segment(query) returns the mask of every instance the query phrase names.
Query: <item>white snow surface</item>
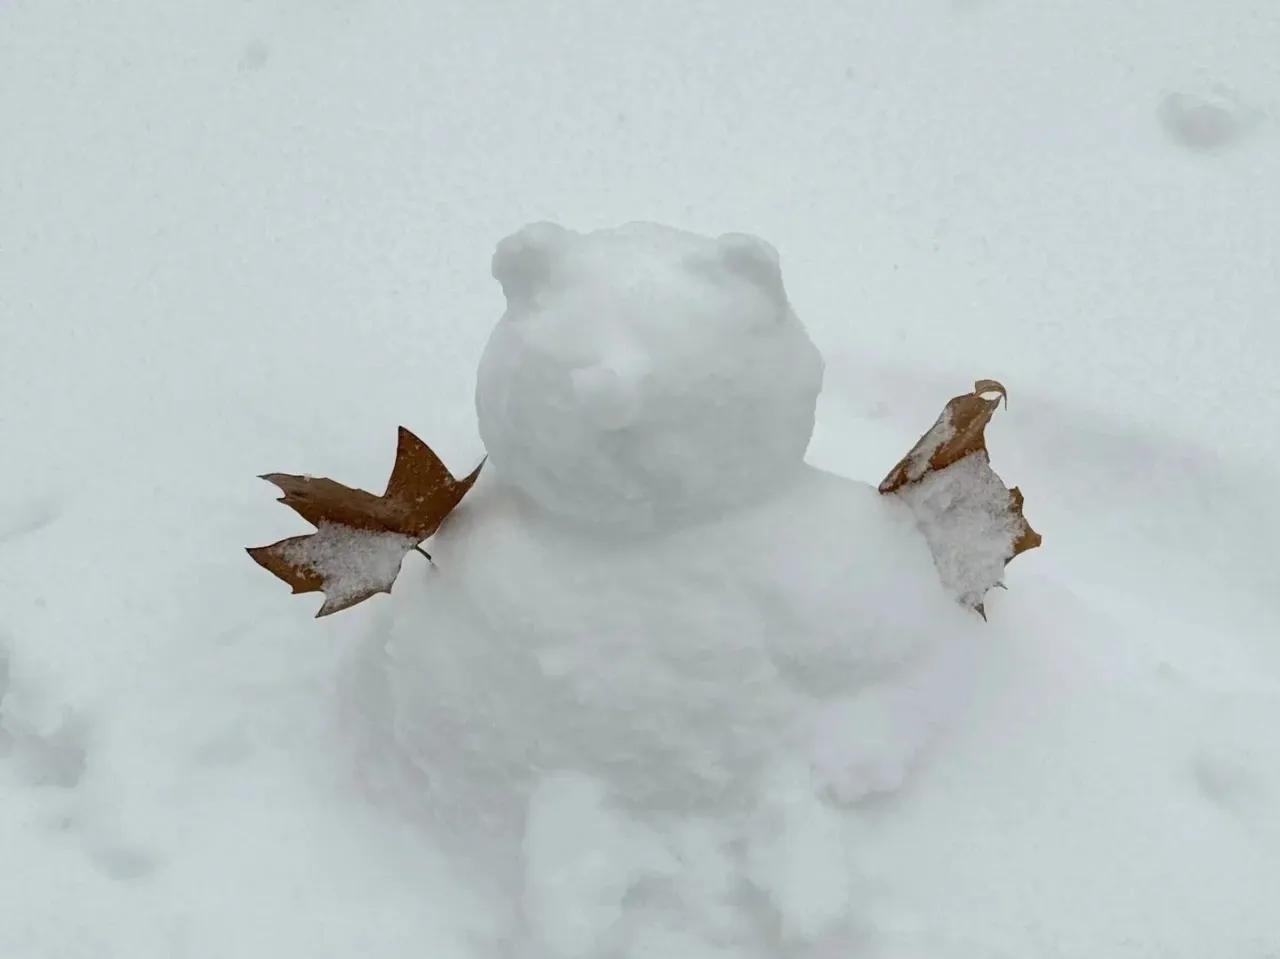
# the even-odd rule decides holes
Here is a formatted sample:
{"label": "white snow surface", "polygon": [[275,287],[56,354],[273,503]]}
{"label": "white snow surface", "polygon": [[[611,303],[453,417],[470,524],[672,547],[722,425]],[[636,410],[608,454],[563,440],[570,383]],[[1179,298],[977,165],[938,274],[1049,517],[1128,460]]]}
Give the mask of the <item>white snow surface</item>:
{"label": "white snow surface", "polygon": [[[120,4],[0,2],[0,851],[0,955],[7,959],[427,956],[489,959],[832,956],[866,959],[1273,959],[1280,942],[1280,578],[1276,565],[1280,179],[1280,12],[1263,0],[1126,5],[1092,2],[604,3]],[[471,396],[503,296],[486,273],[495,238],[553,219],[583,232],[640,219],[769,237],[786,262],[786,292],[827,364],[807,463],[715,510],[713,476],[741,475],[725,460],[647,481],[603,534],[545,485],[504,482],[501,455],[431,545],[438,570],[410,555],[394,592],[326,620],[246,559],[241,548],[304,532],[254,477],[275,468],[381,489],[402,421],[462,472],[484,452]],[[1046,538],[987,599],[988,625],[933,606],[928,549],[870,489],[957,392],[990,375],[1011,389],[988,431],[992,460]],[[643,354],[666,336],[615,354],[590,341],[579,406],[553,396],[529,416],[583,414],[575,429],[646,429]],[[604,472],[581,479],[594,512],[618,490]],[[831,645],[845,619],[872,643]],[[641,708],[646,687],[674,712]],[[637,620],[651,646],[622,643]],[[602,725],[565,728],[576,709]]]}

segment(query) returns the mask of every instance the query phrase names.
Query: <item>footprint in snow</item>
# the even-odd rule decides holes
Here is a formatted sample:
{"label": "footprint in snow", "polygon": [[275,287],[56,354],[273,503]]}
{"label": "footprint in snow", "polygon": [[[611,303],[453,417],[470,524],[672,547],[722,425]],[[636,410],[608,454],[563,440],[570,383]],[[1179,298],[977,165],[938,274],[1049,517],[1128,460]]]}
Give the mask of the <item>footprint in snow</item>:
{"label": "footprint in snow", "polygon": [[62,513],[61,504],[51,500],[45,499],[31,501],[0,510],[0,545],[12,541],[39,531],[51,525]]}
{"label": "footprint in snow", "polygon": [[1192,779],[1198,792],[1204,799],[1238,819],[1251,820],[1257,811],[1270,807],[1268,786],[1257,773],[1244,763],[1233,759],[1202,752],[1191,761],[1190,770]]}
{"label": "footprint in snow", "polygon": [[1211,152],[1220,150],[1238,142],[1253,130],[1261,120],[1261,113],[1242,101],[1235,93],[1218,84],[1203,92],[1168,92],[1161,100],[1157,109],[1157,117],[1166,135],[1178,145],[1196,152]]}

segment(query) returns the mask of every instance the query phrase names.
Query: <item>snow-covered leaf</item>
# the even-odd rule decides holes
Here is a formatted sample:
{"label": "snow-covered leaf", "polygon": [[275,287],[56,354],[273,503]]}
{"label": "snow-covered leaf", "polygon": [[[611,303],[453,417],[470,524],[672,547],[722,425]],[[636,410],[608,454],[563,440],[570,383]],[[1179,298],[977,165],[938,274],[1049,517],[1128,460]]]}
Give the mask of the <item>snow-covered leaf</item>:
{"label": "snow-covered leaf", "polygon": [[405,554],[433,534],[474,484],[483,463],[464,479],[456,480],[428,445],[401,426],[395,463],[386,491],[380,496],[327,479],[285,474],[263,475],[285,493],[280,499],[318,529],[316,533],[292,537],[267,546],[247,549],[252,559],[290,585],[294,593],[325,592],[326,600],[316,616],[323,616],[349,607],[380,592],[390,592]]}
{"label": "snow-covered leaf", "polygon": [[879,485],[880,493],[898,495],[911,507],[931,549],[943,584],[965,605],[984,615],[983,598],[990,588],[1001,583],[1004,567],[1018,554],[1041,545],[1042,538],[1023,517],[1023,496],[1018,488],[1008,489],[991,467],[985,441],[985,429],[1002,398],[1007,405],[1007,391],[995,380],[978,380],[972,392],[951,399],[933,425]]}

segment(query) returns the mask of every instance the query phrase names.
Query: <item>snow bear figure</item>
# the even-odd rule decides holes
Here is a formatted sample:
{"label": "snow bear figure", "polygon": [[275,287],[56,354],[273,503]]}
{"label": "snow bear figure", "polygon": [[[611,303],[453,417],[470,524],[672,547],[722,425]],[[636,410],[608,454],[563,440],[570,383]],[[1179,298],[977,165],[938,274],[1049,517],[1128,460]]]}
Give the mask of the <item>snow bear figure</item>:
{"label": "snow bear figure", "polygon": [[[776,252],[760,239],[737,235],[711,239],[641,223],[584,235],[542,223],[501,241],[492,266],[509,302],[481,361],[476,399],[479,425],[490,459],[474,491],[431,543],[437,564],[419,590],[400,588],[377,643],[380,665],[369,701],[436,812],[473,857],[481,835],[512,854],[510,893],[522,903],[530,956],[572,959],[653,955],[770,955],[840,934],[851,898],[838,802],[896,789],[931,731],[962,692],[968,619],[945,592],[909,509],[871,487],[804,464],[823,362],[787,301]],[[777,912],[771,920],[742,905],[761,896]]]}
{"label": "snow bear figure", "polygon": [[480,366],[477,403],[481,433],[495,469],[540,506],[567,519],[591,525],[669,525],[747,502],[787,483],[801,467],[822,382],[823,361],[787,302],[777,254],[765,241],[741,234],[713,240],[657,225],[639,224],[583,236],[552,224],[538,224],[500,242],[492,266],[509,306],[490,340]]}

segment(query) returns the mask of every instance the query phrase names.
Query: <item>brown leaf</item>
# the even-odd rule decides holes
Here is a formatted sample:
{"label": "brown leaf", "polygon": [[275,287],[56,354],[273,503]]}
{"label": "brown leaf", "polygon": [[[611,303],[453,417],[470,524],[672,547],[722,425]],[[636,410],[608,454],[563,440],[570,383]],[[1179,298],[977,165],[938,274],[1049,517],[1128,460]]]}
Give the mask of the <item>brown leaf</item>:
{"label": "brown leaf", "polygon": [[465,478],[456,480],[427,444],[401,426],[395,463],[385,492],[380,496],[324,478],[270,473],[261,477],[278,486],[284,494],[280,499],[318,529],[316,533],[288,538],[272,545],[248,549],[252,559],[292,587],[293,593],[324,592],[327,600],[316,615],[323,616],[349,607],[380,592],[390,592],[404,555],[434,533],[472,487],[484,462]]}
{"label": "brown leaf", "polygon": [[978,380],[972,393],[952,398],[935,423],[878,486],[881,493],[899,495],[912,508],[932,550],[942,581],[964,604],[985,615],[981,599],[988,589],[1000,583],[1003,567],[1016,556],[1041,544],[1041,537],[1023,517],[1023,496],[1018,488],[1008,489],[990,467],[984,430],[1002,399],[1007,404],[1007,390],[995,380]]}

